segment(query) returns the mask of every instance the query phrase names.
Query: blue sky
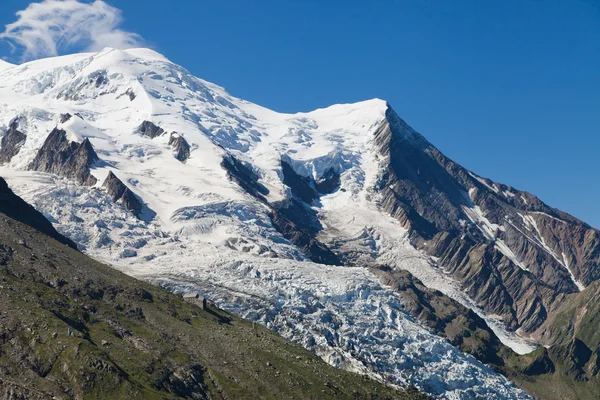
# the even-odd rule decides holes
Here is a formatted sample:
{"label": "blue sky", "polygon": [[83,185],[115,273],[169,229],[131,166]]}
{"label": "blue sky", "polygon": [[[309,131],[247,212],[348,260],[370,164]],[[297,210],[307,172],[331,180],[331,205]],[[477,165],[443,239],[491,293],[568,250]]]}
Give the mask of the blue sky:
{"label": "blue sky", "polygon": [[[600,102],[600,0],[454,0],[369,0],[236,0],[220,1],[108,0],[109,4],[122,10],[123,29],[141,35],[147,44],[197,75],[227,88],[230,93],[279,111],[292,112],[378,97],[388,100],[397,112],[448,156],[482,176],[534,193],[547,202],[600,228],[599,194]],[[28,6],[29,0],[1,0],[0,23],[4,25],[16,21],[15,12]],[[17,57],[5,43],[0,43],[0,56]],[[60,53],[81,50],[76,46],[66,47]]]}

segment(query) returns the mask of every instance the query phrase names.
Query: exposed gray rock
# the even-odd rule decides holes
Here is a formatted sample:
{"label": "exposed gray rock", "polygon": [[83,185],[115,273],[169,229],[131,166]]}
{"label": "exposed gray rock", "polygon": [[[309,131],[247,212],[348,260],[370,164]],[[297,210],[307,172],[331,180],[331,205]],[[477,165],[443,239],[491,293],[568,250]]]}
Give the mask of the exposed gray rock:
{"label": "exposed gray rock", "polygon": [[5,134],[2,138],[0,142],[0,164],[4,164],[10,162],[15,155],[19,152],[22,146],[26,140],[26,135],[18,129],[18,118],[16,118],[10,123],[9,128]]}
{"label": "exposed gray rock", "polygon": [[161,136],[166,133],[165,132],[164,130],[153,123],[149,121],[143,121],[141,125],[138,128],[138,132],[142,135],[147,137],[151,139],[153,139],[157,137]]}
{"label": "exposed gray rock", "polygon": [[100,89],[99,94],[101,96],[106,94],[110,91],[114,92],[115,89],[108,89],[109,78],[106,70],[99,70],[93,72],[86,77],[83,77],[74,82],[74,84],[69,86],[57,94],[56,98],[59,99],[61,98],[70,101],[80,101],[87,97],[81,94],[87,90],[85,89],[93,88]]}
{"label": "exposed gray rock", "polygon": [[313,210],[301,202],[294,200],[288,203],[284,202],[272,205],[272,210],[270,217],[274,227],[287,239],[296,246],[310,259],[314,262],[331,265],[342,265],[340,258],[326,245],[319,241],[316,237],[322,227]]}
{"label": "exposed gray rock", "polygon": [[[578,288],[569,272],[569,268],[576,279],[586,285],[600,277],[600,233],[572,216],[548,206],[531,194],[477,176],[446,157],[423,137],[407,125],[392,109],[388,108],[385,119],[375,134],[375,142],[382,157],[382,174],[376,188],[380,198],[380,207],[398,220],[411,231],[411,239],[419,247],[439,258],[440,265],[462,284],[464,290],[488,312],[502,316],[511,328],[531,332],[538,328],[565,294],[578,292]],[[515,257],[503,250],[503,245],[507,246]],[[479,211],[486,221],[477,220]]]}
{"label": "exposed gray rock", "polygon": [[29,166],[30,170],[52,173],[75,180],[81,184],[91,186],[95,185],[98,180],[90,174],[90,169],[99,159],[91,144],[87,138],[80,143],[68,141],[65,130],[55,128],[48,137]]}
{"label": "exposed gray rock", "polygon": [[281,162],[283,177],[283,183],[289,187],[294,195],[309,205],[315,200],[320,197],[315,188],[314,180],[310,177],[305,177],[297,174],[291,166],[286,161],[282,160]]}
{"label": "exposed gray rock", "polygon": [[318,192],[322,194],[328,194],[332,193],[339,188],[340,184],[340,175],[333,168],[329,168],[322,177],[315,182],[315,187]]}
{"label": "exposed gray rock", "polygon": [[63,124],[69,121],[72,117],[72,115],[70,113],[60,114],[60,123]]}
{"label": "exposed gray rock", "polygon": [[99,160],[99,159],[92,146],[89,140],[86,138],[77,147],[74,153],[67,159],[62,168],[63,172],[66,176],[74,177],[79,182],[85,185],[92,186],[96,184],[97,179],[90,174],[90,167]]}
{"label": "exposed gray rock", "polygon": [[120,202],[123,206],[134,214],[139,215],[142,210],[143,205],[133,192],[118,178],[110,170],[108,175],[102,186],[107,192],[114,202]]}
{"label": "exposed gray rock", "polygon": [[322,195],[334,192],[340,185],[340,175],[333,168],[329,168],[322,177],[316,180],[311,176],[303,176],[297,173],[287,161],[281,160],[283,179],[283,183],[291,189],[293,194],[308,204],[310,204]]}
{"label": "exposed gray rock", "polygon": [[190,146],[188,142],[180,135],[174,132],[170,136],[169,144],[173,149],[175,158],[182,162],[184,162],[189,158],[190,154]]}
{"label": "exposed gray rock", "polygon": [[129,97],[130,101],[133,101],[136,97],[136,95],[132,88],[130,88],[124,93]]}
{"label": "exposed gray rock", "polygon": [[227,172],[228,178],[235,182],[250,194],[264,202],[266,202],[264,196],[269,194],[269,190],[264,185],[259,182],[259,178],[255,171],[248,165],[229,154],[227,154],[223,159],[221,165]]}

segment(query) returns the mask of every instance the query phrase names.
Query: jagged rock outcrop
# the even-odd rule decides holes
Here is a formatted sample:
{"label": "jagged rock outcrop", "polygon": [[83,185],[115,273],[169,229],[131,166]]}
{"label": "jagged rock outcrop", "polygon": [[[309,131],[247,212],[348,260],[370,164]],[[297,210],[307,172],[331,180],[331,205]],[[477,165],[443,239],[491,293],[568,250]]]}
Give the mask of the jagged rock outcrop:
{"label": "jagged rock outcrop", "polygon": [[9,124],[9,128],[2,138],[0,142],[0,165],[5,164],[11,161],[14,156],[18,154],[22,146],[25,142],[27,137],[24,133],[19,130],[19,120],[20,119],[16,118]]}
{"label": "jagged rock outcrop", "polygon": [[60,115],[60,120],[59,120],[61,124],[63,124],[69,121],[72,117],[73,116],[69,113],[65,113]]}
{"label": "jagged rock outcrop", "polygon": [[313,211],[300,202],[293,201],[289,203],[282,203],[273,205],[270,217],[274,227],[287,239],[299,248],[308,258],[314,262],[330,265],[342,265],[340,258],[327,246],[321,242],[316,238],[317,234],[322,228]]}
{"label": "jagged rock outcrop", "polygon": [[52,173],[64,177],[75,180],[83,185],[92,186],[96,184],[97,180],[90,172],[90,169],[99,159],[90,142],[87,138],[80,143],[69,141],[64,130],[55,128],[48,137],[29,166],[30,170]]}
{"label": "jagged rock outcrop", "polygon": [[320,179],[315,182],[315,187],[318,192],[322,194],[329,194],[333,193],[337,189],[338,189],[340,185],[340,174],[333,169],[334,168],[329,168]]}
{"label": "jagged rock outcrop", "polygon": [[107,192],[113,201],[120,203],[128,210],[137,216],[142,212],[143,205],[137,197],[116,175],[109,171],[108,175],[102,186]]}
{"label": "jagged rock outcrop", "polygon": [[283,179],[283,183],[291,189],[293,195],[310,205],[312,202],[320,197],[315,188],[314,180],[310,177],[302,176],[296,173],[290,164],[282,160],[281,160]]}
{"label": "jagged rock outcrop", "polygon": [[235,157],[228,154],[223,159],[221,165],[227,172],[228,178],[238,184],[242,188],[254,197],[264,202],[266,202],[265,196],[269,194],[269,189],[259,182],[259,177],[252,168],[252,167],[239,160]]}
{"label": "jagged rock outcrop", "polygon": [[130,100],[131,101],[135,100],[136,96],[137,97],[134,90],[130,88],[129,87],[125,93],[125,95],[127,95]]}
{"label": "jagged rock outcrop", "polygon": [[149,121],[143,121],[141,125],[138,127],[137,131],[142,135],[147,137],[151,139],[161,136],[166,133],[163,129],[153,123]]}
{"label": "jagged rock outcrop", "polygon": [[572,216],[548,206],[531,194],[477,176],[446,157],[422,136],[407,125],[392,109],[388,108],[385,119],[375,133],[375,145],[382,156],[381,175],[376,188],[381,209],[398,220],[411,231],[411,238],[414,243],[439,259],[439,264],[459,281],[467,293],[489,312],[502,316],[509,327],[531,332],[537,329],[547,317],[549,312],[561,298],[560,294],[576,293],[584,287],[600,277],[600,233]]}
{"label": "jagged rock outcrop", "polygon": [[326,170],[322,177],[315,180],[312,176],[302,176],[295,171],[290,163],[282,159],[281,162],[283,179],[283,183],[291,189],[293,195],[297,197],[309,205],[323,195],[332,194],[340,185],[340,175],[332,167]]}
{"label": "jagged rock outcrop", "polygon": [[168,144],[172,146],[175,158],[182,162],[184,162],[189,158],[190,154],[190,146],[183,136],[173,132],[170,137]]}

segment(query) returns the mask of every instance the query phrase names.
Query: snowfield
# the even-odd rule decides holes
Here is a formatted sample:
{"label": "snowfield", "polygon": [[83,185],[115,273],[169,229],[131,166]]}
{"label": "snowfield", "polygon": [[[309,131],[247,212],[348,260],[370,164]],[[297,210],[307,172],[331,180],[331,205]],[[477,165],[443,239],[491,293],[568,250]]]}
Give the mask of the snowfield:
{"label": "snowfield", "polygon": [[[318,179],[331,169],[340,175],[339,190],[321,197],[313,209],[323,226],[318,239],[327,244],[337,242],[342,250],[356,253],[365,264],[378,263],[409,270],[427,286],[439,290],[471,308],[485,318],[503,342],[522,354],[536,348],[503,328],[502,322],[485,315],[429,257],[410,246],[406,229],[379,211],[376,194],[371,190],[378,178],[381,156],[374,150],[373,133],[385,117],[388,104],[380,100],[334,106],[308,113],[280,114],[229,95],[223,88],[197,78],[149,49],[122,50],[106,49],[100,52],[40,60],[17,66],[0,63],[0,129],[4,132],[17,117],[19,130],[28,136],[17,154],[0,172],[15,192],[40,210],[61,232],[78,243],[84,252],[133,276],[161,284],[177,291],[200,290],[222,307],[267,326],[320,355],[330,364],[366,374],[396,385],[412,384],[441,399],[524,399],[530,397],[501,376],[422,327],[404,309],[400,299],[363,267],[316,265],[278,231],[269,218],[270,209],[229,179],[221,163],[227,154],[250,164],[268,191],[264,198],[270,203],[290,200],[290,189],[283,184],[282,159],[299,175]],[[90,171],[99,181],[94,187],[86,187],[53,175],[26,170],[52,129],[64,129],[70,142],[90,141],[101,160]],[[102,185],[110,170],[144,202],[146,211],[138,218],[110,199]],[[174,157],[169,141],[171,132],[181,136],[190,144],[190,158],[183,163]],[[149,120],[167,133],[152,139],[141,134],[138,127]],[[73,116],[61,123],[66,112]]]}

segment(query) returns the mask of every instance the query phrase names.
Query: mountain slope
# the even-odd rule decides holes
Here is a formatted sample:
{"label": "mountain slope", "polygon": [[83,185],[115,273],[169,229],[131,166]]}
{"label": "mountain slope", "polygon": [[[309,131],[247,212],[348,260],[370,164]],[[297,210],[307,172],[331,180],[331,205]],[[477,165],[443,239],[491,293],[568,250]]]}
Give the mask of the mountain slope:
{"label": "mountain slope", "polygon": [[[344,398],[419,399],[425,396],[394,391],[369,379],[331,367],[309,352],[284,340],[270,331],[211,306],[205,311],[162,289],[137,281],[93,260],[0,212],[0,397],[13,399],[92,398],[131,399],[278,398]],[[0,178],[0,194],[4,197],[16,198]]]}
{"label": "mountain slope", "polygon": [[5,125],[5,165],[0,170],[13,189],[49,218],[60,232],[76,242],[84,252],[129,274],[181,291],[201,290],[226,309],[263,323],[320,355],[331,364],[402,384],[413,384],[433,395],[450,398],[476,394],[506,398],[525,396],[505,380],[424,327],[406,308],[404,301],[365,267],[383,267],[409,271],[429,289],[438,290],[479,316],[503,343],[522,354],[537,348],[530,338],[569,296],[594,283],[598,273],[598,232],[572,217],[548,206],[532,195],[482,178],[446,158],[422,136],[409,127],[386,102],[377,99],[354,104],[337,105],[307,113],[281,114],[229,95],[224,89],[200,79],[148,49],[105,51],[40,60],[0,71],[0,125]]}
{"label": "mountain slope", "polygon": [[597,279],[600,250],[599,232],[567,214],[546,205],[533,195],[481,178],[448,159],[421,136],[415,133],[390,110],[387,121],[376,134],[376,140],[383,153],[390,156],[381,180],[382,208],[411,229],[411,237],[416,244],[438,259],[439,264],[459,281],[466,292],[489,312],[502,316],[505,322],[513,329],[521,328],[524,332],[532,332],[543,323],[558,294],[578,292]]}

